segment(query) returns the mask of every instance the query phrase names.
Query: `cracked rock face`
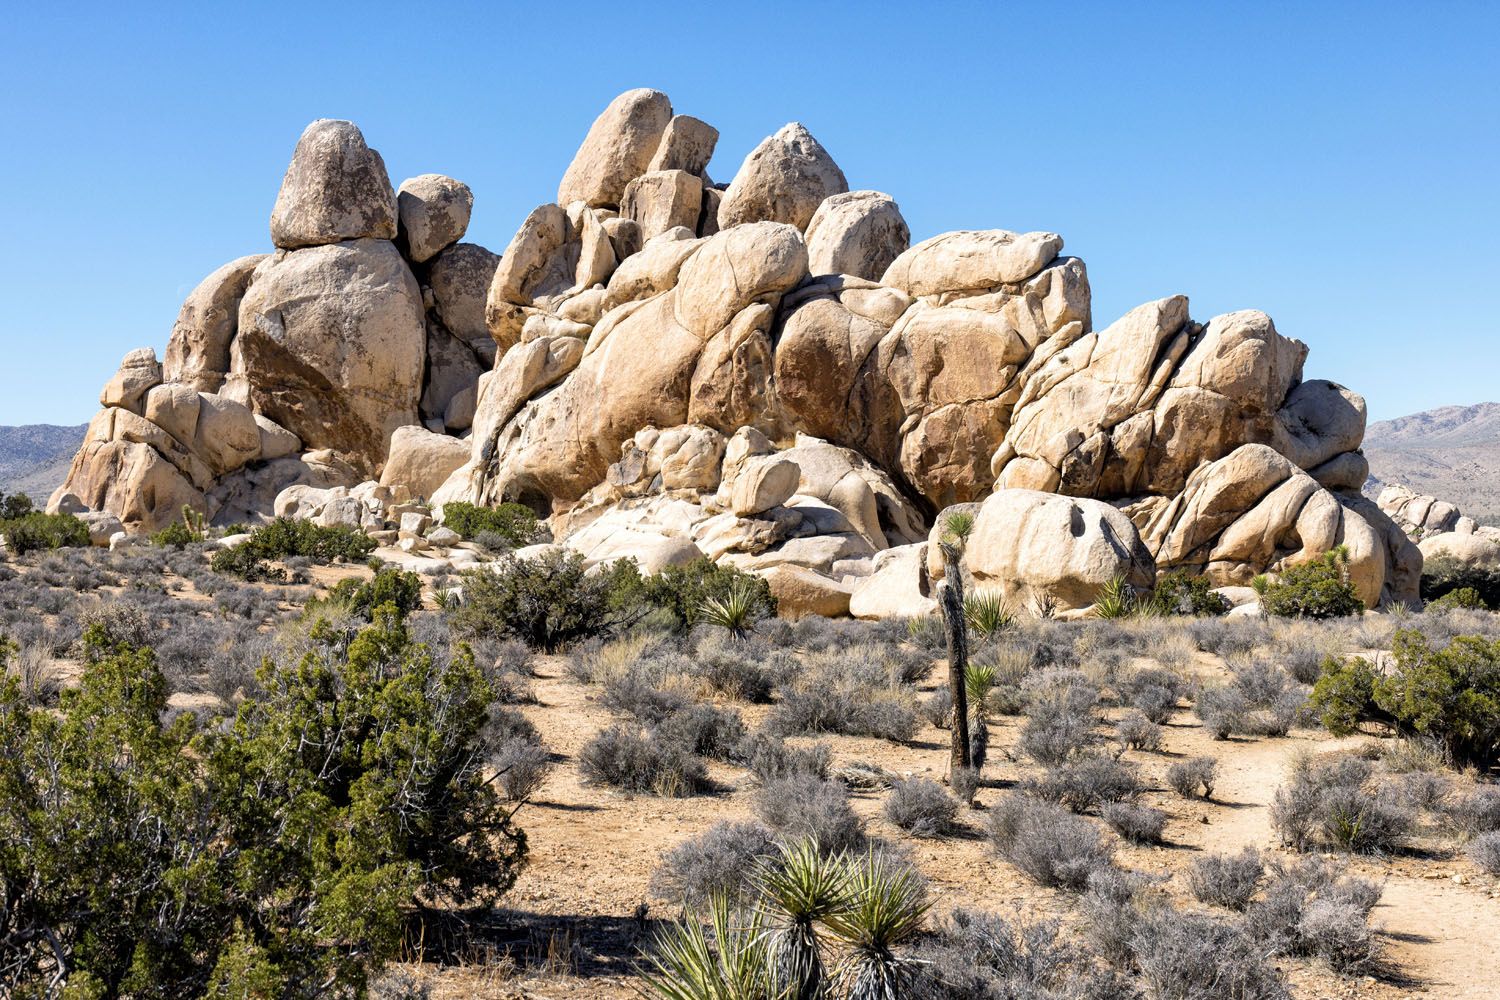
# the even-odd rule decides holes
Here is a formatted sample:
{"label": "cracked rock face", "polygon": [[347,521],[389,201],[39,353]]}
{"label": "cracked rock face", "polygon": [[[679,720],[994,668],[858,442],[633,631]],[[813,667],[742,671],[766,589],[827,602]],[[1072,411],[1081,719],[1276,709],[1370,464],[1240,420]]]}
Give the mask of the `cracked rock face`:
{"label": "cracked rock face", "polygon": [[315,121],[298,141],[271,218],[276,253],[240,258],[210,274],[185,302],[164,356],[133,351],[103,391],[103,407],[57,501],[111,511],[131,530],[153,530],[187,504],[217,518],[269,515],[286,490],[329,490],[381,475],[384,491],[441,502],[524,502],[549,520],[555,542],[597,562],[630,556],[653,568],[704,556],[768,576],[788,613],[928,613],[944,565],[928,551],[935,519],[955,505],[976,517],[965,574],[1014,601],[1079,612],[1114,577],[1148,588],[1157,572],[1181,568],[1232,586],[1344,545],[1354,585],[1368,604],[1415,599],[1422,555],[1382,507],[1425,532],[1463,530],[1459,514],[1413,496],[1363,500],[1365,401],[1344,386],[1301,377],[1308,349],[1253,309],[1197,321],[1180,294],[1146,303],[1096,330],[1086,268],[1055,233],[980,229],[936,234],[915,242],[892,195],[849,187],[833,155],[801,124],[785,125],[748,152],[727,187],[707,177],[719,133],[655,90],[622,93],[592,123],[561,179],[557,201],[529,212],[502,255],[462,240],[474,201],[468,186],[441,174],[419,174],[393,192],[381,159],[351,122]]}

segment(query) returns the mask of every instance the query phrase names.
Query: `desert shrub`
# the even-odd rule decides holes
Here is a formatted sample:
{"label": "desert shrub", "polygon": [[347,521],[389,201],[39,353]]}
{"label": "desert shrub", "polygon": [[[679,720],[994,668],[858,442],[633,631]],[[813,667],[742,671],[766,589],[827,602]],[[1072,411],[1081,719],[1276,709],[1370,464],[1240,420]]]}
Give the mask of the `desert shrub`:
{"label": "desert shrub", "polygon": [[1325,619],[1357,615],[1363,612],[1364,606],[1349,579],[1347,551],[1341,547],[1321,557],[1283,570],[1277,581],[1266,586],[1260,596],[1261,607],[1267,614],[1282,617]]}
{"label": "desert shrub", "polygon": [[583,747],[579,755],[579,770],[585,781],[633,792],[654,794],[666,797],[686,797],[708,790],[711,786],[705,766],[699,758],[678,746],[654,738],[631,726],[617,725],[600,732]]}
{"label": "desert shrub", "polygon": [[1017,742],[1017,750],[1044,767],[1055,767],[1084,752],[1094,741],[1092,716],[1064,714],[1034,716],[1026,721]]}
{"label": "desert shrub", "polygon": [[468,540],[480,540],[481,535],[488,535],[481,542],[488,550],[499,551],[529,545],[538,539],[540,533],[537,517],[531,509],[519,503],[503,503],[496,507],[481,507],[465,502],[453,501],[442,506],[442,524]]}
{"label": "desert shrub", "polygon": [[603,681],[601,703],[612,712],[632,716],[644,725],[654,725],[688,707],[689,699],[679,690],[660,686],[661,675],[652,673],[649,669],[641,669],[639,660],[636,669],[624,670],[609,676]]}
{"label": "desert shrub", "polygon": [[973,805],[974,799],[981,784],[981,769],[974,767],[965,768],[961,767],[954,770],[950,776],[950,787],[954,796],[967,805]]}
{"label": "desert shrub", "polygon": [[1467,855],[1474,864],[1489,875],[1500,875],[1500,831],[1489,831],[1474,838],[1466,848]]}
{"label": "desert shrub", "polygon": [[1482,786],[1473,793],[1450,799],[1442,807],[1442,812],[1447,820],[1462,837],[1472,837],[1485,832],[1500,831],[1500,787]]}
{"label": "desert shrub", "polygon": [[757,703],[768,703],[776,686],[794,673],[798,666],[794,657],[782,651],[775,651],[754,640],[733,641],[723,630],[699,631],[693,654],[695,662],[693,673],[702,678],[717,691],[730,698]]}
{"label": "desert shrub", "polygon": [[1245,910],[1244,925],[1248,933],[1274,954],[1320,957],[1341,974],[1369,973],[1379,962],[1379,945],[1367,922],[1370,913],[1382,894],[1377,884],[1359,878],[1341,878],[1339,869],[1316,858],[1307,858],[1288,866],[1272,864],[1272,877],[1261,899],[1252,902]]}
{"label": "desert shrub", "polygon": [[1451,789],[1450,781],[1441,774],[1423,771],[1415,771],[1404,774],[1397,787],[1402,801],[1417,809],[1437,812],[1441,810]]}
{"label": "desert shrub", "polygon": [[1022,689],[1027,719],[1018,742],[1018,750],[1044,766],[1058,766],[1093,743],[1094,711],[1099,699],[1099,689],[1081,671],[1051,668],[1025,678]]}
{"label": "desert shrub", "polygon": [[210,566],[214,573],[237,577],[247,582],[268,582],[281,583],[287,580],[286,570],[272,566],[260,552],[246,544],[220,549],[211,557]]}
{"label": "desert shrub", "polygon": [[745,725],[738,711],[705,704],[697,704],[682,709],[662,719],[654,726],[654,735],[663,741],[680,747],[688,752],[720,761],[730,761],[736,759],[747,735]]}
{"label": "desert shrub", "polygon": [[0,522],[18,519],[34,511],[34,502],[25,492],[9,494],[0,491]]}
{"label": "desert shrub", "polygon": [[817,743],[805,748],[792,747],[780,736],[761,730],[750,735],[742,743],[737,754],[748,770],[763,784],[780,778],[798,774],[811,775],[820,779],[827,779],[831,768],[831,751],[825,743]]}
{"label": "desert shrub", "polygon": [[1442,612],[1459,609],[1468,610],[1492,610],[1478,591],[1471,587],[1465,586],[1450,590],[1427,604],[1424,610],[1428,612]]}
{"label": "desert shrub", "polygon": [[720,821],[704,832],[686,840],[666,852],[652,876],[651,889],[655,894],[694,909],[704,906],[716,895],[739,897],[751,890],[753,877],[763,862],[775,857],[777,850],[773,832],[757,821],[738,822]]}
{"label": "desert shrub", "polygon": [[923,778],[911,778],[893,783],[884,805],[884,814],[889,821],[901,829],[917,837],[936,837],[950,832],[954,825],[958,804],[937,782]]}
{"label": "desert shrub", "polygon": [[78,619],[82,632],[78,651],[85,663],[91,663],[130,649],[154,648],[160,630],[158,624],[140,608],[121,602],[110,602],[95,605],[84,610]]}
{"label": "desert shrub", "polygon": [[1201,797],[1206,800],[1211,799],[1217,774],[1217,760],[1211,756],[1200,756],[1173,763],[1168,769],[1166,776],[1167,783],[1180,795],[1185,798]]}
{"label": "desert shrub", "polygon": [[1167,814],[1152,807],[1126,801],[1112,801],[1101,806],[1100,815],[1109,826],[1125,840],[1140,844],[1153,844],[1161,842]]}
{"label": "desert shrub", "polygon": [[493,752],[491,761],[499,776],[498,780],[506,798],[514,803],[527,800],[539,790],[551,768],[550,756],[543,746],[524,737],[512,737],[501,743]]}
{"label": "desert shrub", "polygon": [[1471,565],[1449,557],[1441,556],[1423,561],[1420,594],[1424,601],[1436,602],[1457,591],[1468,590],[1474,597],[1453,598],[1459,607],[1471,607],[1473,598],[1477,598],[1486,608],[1500,608],[1500,569],[1489,565]]}
{"label": "desert shrub", "polygon": [[1387,789],[1373,785],[1371,763],[1354,757],[1342,757],[1324,764],[1302,759],[1295,763],[1289,783],[1276,790],[1271,809],[1271,822],[1286,845],[1301,851],[1316,843],[1356,853],[1384,853],[1395,849],[1416,823],[1411,808]]}
{"label": "desert shrub", "polygon": [[1148,722],[1158,725],[1165,724],[1176,710],[1179,695],[1165,686],[1151,684],[1140,686],[1130,692],[1129,703],[1133,709],[1142,714]]}
{"label": "desert shrub", "polygon": [[1290,1000],[1290,994],[1275,967],[1267,961],[1258,942],[1237,927],[1202,914],[1180,912],[1164,906],[1142,915],[1130,945],[1142,979],[1157,1000],[1193,1000],[1221,997],[1237,1000]]}
{"label": "desert shrub", "polygon": [[754,808],[759,818],[786,840],[809,839],[823,855],[863,847],[865,837],[861,822],[849,803],[847,790],[840,782],[820,779],[812,774],[794,774],[768,781],[756,794]]}
{"label": "desert shrub", "polygon": [[253,531],[250,538],[239,547],[247,547],[255,554],[265,559],[274,560],[297,556],[305,557],[319,563],[329,563],[338,560],[353,562],[363,561],[378,545],[360,530],[345,526],[321,526],[310,521],[287,518],[279,518]]}
{"label": "desert shrub", "polygon": [[766,725],[783,735],[830,733],[881,738],[900,742],[910,740],[920,727],[915,698],[910,688],[891,684],[883,663],[874,662],[857,648],[842,653],[817,654],[806,659],[803,671],[779,688],[780,698]]}
{"label": "desert shrub", "polygon": [[386,971],[370,984],[369,996],[370,1000],[430,1000],[431,988],[426,979],[408,969],[394,968]]}
{"label": "desert shrub", "polygon": [[1248,703],[1241,692],[1231,684],[1202,688],[1195,697],[1194,711],[1215,740],[1224,740],[1243,729],[1245,716],[1249,709]]}
{"label": "desert shrub", "polygon": [[531,648],[551,653],[588,638],[607,638],[640,618],[638,610],[622,597],[622,582],[635,573],[634,564],[622,560],[612,564],[609,572],[587,573],[581,555],[555,550],[532,559],[509,558],[497,565],[461,573],[464,603],[448,613],[456,636],[522,640]]}
{"label": "desert shrub", "polygon": [[35,551],[52,550],[69,547],[85,547],[90,545],[88,525],[79,518],[70,514],[49,514],[33,511],[10,519],[0,520],[0,535],[4,536],[8,550],[13,554],[22,555]]}
{"label": "desert shrub", "polygon": [[1392,645],[1394,668],[1382,674],[1363,658],[1353,658],[1340,664],[1330,662],[1313,690],[1312,703],[1326,728],[1335,735],[1347,735],[1364,722],[1379,722],[1405,737],[1422,736],[1440,742],[1453,762],[1488,767],[1500,759],[1500,639],[1488,640],[1479,636],[1457,636],[1442,648],[1433,648],[1421,633],[1410,628],[1396,631]]}
{"label": "desert shrub", "polygon": [[1125,749],[1153,752],[1161,751],[1165,734],[1162,726],[1150,720],[1144,713],[1137,709],[1131,709],[1115,726],[1116,741]]}
{"label": "desert shrub", "polygon": [[180,518],[150,536],[151,543],[157,547],[183,549],[188,545],[204,541],[206,534],[206,526],[203,514],[185,505]]}
{"label": "desert shrub", "polygon": [[950,690],[945,686],[936,689],[926,698],[921,701],[920,714],[928,723],[936,728],[947,729],[953,725],[953,698]]}
{"label": "desert shrub", "polygon": [[368,582],[352,578],[340,581],[323,597],[307,603],[306,613],[312,615],[323,613],[326,609],[334,608],[367,621],[371,619],[375,608],[388,604],[395,606],[403,616],[421,608],[422,580],[417,574],[389,567],[381,567]]}
{"label": "desert shrub", "polygon": [[[363,992],[368,976],[397,950],[404,921],[419,896],[428,907],[488,905],[512,883],[526,848],[484,772],[480,731],[488,695],[473,663],[462,659],[439,665],[408,639],[397,617],[383,614],[350,642],[305,656],[291,669],[270,664],[262,670],[264,695],[222,727],[198,732],[187,714],[165,725],[166,684],[149,651],[120,648],[86,666],[80,687],[64,696],[56,711],[26,710],[8,683],[0,689],[0,843],[0,884],[7,886],[11,936],[0,993],[49,981],[82,996],[204,996],[253,984],[268,997],[313,998],[325,981]],[[389,732],[402,737],[370,741],[368,734]]]}
{"label": "desert shrub", "polygon": [[1221,595],[1212,592],[1213,584],[1206,576],[1190,574],[1183,570],[1176,570],[1158,577],[1154,593],[1155,603],[1163,613],[1174,615],[1209,616],[1224,616],[1230,609],[1229,602]]}
{"label": "desert shrub", "polygon": [[1103,804],[1131,799],[1140,793],[1140,785],[1134,769],[1128,765],[1107,756],[1087,756],[1052,769],[1040,778],[1027,778],[1020,787],[1028,793],[1049,802],[1056,802],[1076,813],[1098,810]]}
{"label": "desert shrub", "polygon": [[1188,873],[1188,882],[1194,897],[1201,902],[1236,911],[1243,911],[1258,890],[1264,874],[1264,865],[1258,851],[1252,847],[1247,847],[1237,855],[1223,854],[1211,854],[1193,862]]}
{"label": "desert shrub", "polygon": [[1110,865],[1114,849],[1088,820],[1075,816],[1058,806],[1021,795],[1012,794],[1003,798],[992,808],[988,831],[991,842],[998,854],[1038,884],[1080,892],[1087,886],[1090,873]]}
{"label": "desert shrub", "polygon": [[655,574],[641,579],[638,597],[648,606],[668,615],[679,631],[688,631],[701,620],[704,609],[713,602],[743,606],[745,618],[748,622],[775,615],[776,602],[765,579],[727,565],[716,564],[704,557],[685,565],[668,567]]}
{"label": "desert shrub", "polygon": [[1012,921],[993,915],[956,909],[920,944],[916,954],[918,978],[906,995],[918,1000],[1104,1000],[1134,995],[1110,971],[1098,969],[1088,953],[1071,942],[1056,920]]}

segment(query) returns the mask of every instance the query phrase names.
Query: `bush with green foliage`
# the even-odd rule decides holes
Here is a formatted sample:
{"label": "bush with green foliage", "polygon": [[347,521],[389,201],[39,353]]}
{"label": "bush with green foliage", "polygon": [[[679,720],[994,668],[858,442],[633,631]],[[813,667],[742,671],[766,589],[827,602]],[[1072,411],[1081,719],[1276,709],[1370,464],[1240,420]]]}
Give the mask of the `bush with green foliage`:
{"label": "bush with green foliage", "polygon": [[1469,586],[1462,586],[1451,590],[1432,600],[1427,604],[1425,610],[1431,612],[1454,610],[1493,610],[1476,589]]}
{"label": "bush with green foliage", "polygon": [[184,504],[181,518],[150,536],[151,543],[159,547],[185,548],[189,544],[201,542],[206,538],[207,531],[205,515]]}
{"label": "bush with green foliage", "polygon": [[641,580],[639,597],[647,606],[667,613],[680,631],[687,631],[704,619],[704,612],[715,602],[749,606],[744,615],[754,619],[774,616],[778,607],[766,580],[730,566],[716,564],[704,557],[685,565],[668,567]]}
{"label": "bush with green foliage", "polygon": [[370,621],[376,608],[388,604],[393,606],[404,616],[421,608],[422,580],[417,574],[390,567],[382,567],[367,581],[351,578],[340,581],[323,597],[307,603],[306,613],[312,615],[328,609],[336,608]]}
{"label": "bush with green foliage", "polygon": [[34,504],[30,497],[25,493],[6,494],[0,490],[0,521],[8,521],[22,517],[34,511]]}
{"label": "bush with green foliage", "polygon": [[1401,628],[1392,638],[1394,669],[1383,673],[1362,657],[1339,662],[1329,660],[1313,690],[1312,702],[1326,728],[1336,736],[1349,735],[1363,722],[1377,722],[1405,737],[1423,737],[1440,743],[1454,764],[1487,767],[1500,760],[1500,641],[1474,635],[1456,636],[1443,648],[1433,648],[1421,631]]}
{"label": "bush with green foliage", "polygon": [[397,611],[387,605],[351,643],[324,642],[314,629],[311,648],[297,664],[265,664],[259,674],[263,698],[243,703],[231,724],[198,729],[189,713],[166,725],[167,684],[150,651],[119,646],[86,667],[79,688],[66,692],[55,712],[26,707],[13,681],[0,686],[0,880],[7,905],[0,907],[0,941],[6,941],[0,994],[181,998],[217,995],[299,998],[326,997],[329,983],[354,996],[397,947],[421,906],[490,904],[513,883],[525,856],[525,841],[485,772],[489,690],[468,654],[438,658],[410,640]]}
{"label": "bush with green foliage", "polygon": [[580,555],[559,550],[529,559],[509,558],[499,565],[462,573],[463,604],[449,613],[454,633],[466,638],[519,639],[538,651],[554,652],[586,639],[607,637],[638,621],[642,613],[637,597],[642,583],[633,561],[616,561],[605,572],[588,573]]}
{"label": "bush with green foliage", "polygon": [[87,547],[90,543],[88,526],[83,520],[71,514],[52,514],[30,511],[0,521],[0,535],[3,535],[8,549],[12,554],[21,555],[31,552],[73,547]]}
{"label": "bush with green foliage", "polygon": [[1260,594],[1261,607],[1268,614],[1280,617],[1295,617],[1325,619],[1362,614],[1365,606],[1349,580],[1347,551],[1341,546],[1319,558],[1287,568],[1275,582],[1265,584]]}
{"label": "bush with green foliage", "polygon": [[[1489,609],[1500,609],[1500,568],[1491,565],[1469,564],[1447,556],[1439,556],[1424,561],[1420,583],[1420,595],[1424,601],[1433,602],[1454,591],[1469,590]],[[1473,605],[1467,603],[1459,606],[1468,607]]]}
{"label": "bush with green foliage", "polygon": [[442,505],[442,522],[444,526],[456,532],[467,540],[475,540],[482,532],[495,537],[485,539],[493,545],[495,541],[508,548],[521,547],[532,544],[539,536],[538,518],[531,509],[519,503],[503,503],[496,507],[482,507],[466,502],[454,501]]}
{"label": "bush with green foliage", "polygon": [[342,526],[324,527],[309,521],[279,518],[253,531],[250,538],[237,546],[216,552],[209,563],[215,572],[236,576],[250,582],[285,582],[285,571],[267,565],[268,561],[296,557],[327,563],[340,559],[351,562],[364,560],[378,545],[360,530]]}
{"label": "bush with green foliage", "polygon": [[1175,570],[1160,577],[1157,581],[1153,600],[1162,613],[1172,615],[1219,617],[1227,614],[1230,609],[1229,601],[1221,595],[1213,592],[1213,582],[1206,576],[1190,574],[1183,570]]}
{"label": "bush with green foliage", "polygon": [[234,576],[249,582],[284,582],[288,579],[285,570],[271,565],[263,556],[247,543],[220,549],[210,558],[210,568],[216,573]]}

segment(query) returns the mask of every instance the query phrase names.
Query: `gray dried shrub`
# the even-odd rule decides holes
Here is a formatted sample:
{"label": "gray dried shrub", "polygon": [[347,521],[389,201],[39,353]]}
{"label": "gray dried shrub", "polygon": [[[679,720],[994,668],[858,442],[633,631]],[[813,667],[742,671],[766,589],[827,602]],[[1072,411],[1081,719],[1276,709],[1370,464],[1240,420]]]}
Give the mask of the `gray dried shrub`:
{"label": "gray dried shrub", "polygon": [[1127,841],[1139,844],[1154,844],[1162,842],[1163,833],[1167,817],[1165,813],[1152,807],[1130,802],[1116,801],[1105,803],[1100,809],[1100,816],[1114,831]]}
{"label": "gray dried shrub", "polygon": [[1285,845],[1301,851],[1316,843],[1354,853],[1388,853],[1397,849],[1415,826],[1416,814],[1396,790],[1381,785],[1372,779],[1372,763],[1356,757],[1344,757],[1325,764],[1302,760],[1293,769],[1290,782],[1277,790],[1272,802],[1271,821]]}
{"label": "gray dried shrub", "polygon": [[991,809],[988,835],[997,853],[1038,884],[1080,892],[1087,886],[1090,873],[1110,865],[1114,848],[1090,821],[1071,814],[1058,806],[1016,793],[1003,798]]}
{"label": "gray dried shrub", "polygon": [[704,679],[712,689],[729,698],[756,703],[768,703],[777,684],[796,672],[797,662],[794,656],[757,638],[738,640],[727,630],[719,628],[699,628],[693,632],[693,674]]}
{"label": "gray dried shrub", "polygon": [[854,736],[869,736],[900,742],[910,741],[920,727],[915,695],[911,687],[891,684],[882,662],[872,660],[867,653],[856,648],[841,652],[827,652],[808,657],[801,673],[779,688],[780,699],[766,724],[781,735],[832,733]]}
{"label": "gray dried shrub", "polygon": [[526,738],[514,737],[504,741],[494,752],[492,763],[499,775],[499,784],[507,799],[514,802],[524,801],[530,798],[541,788],[551,767],[550,756],[543,746]]}
{"label": "gray dried shrub", "polygon": [[618,725],[598,733],[580,752],[579,769],[585,781],[633,792],[657,794],[668,797],[686,797],[705,791],[711,787],[704,764],[698,757],[678,747],[650,737],[630,726]]}
{"label": "gray dried shrub", "polygon": [[1084,757],[1049,770],[1042,777],[1025,779],[1021,784],[1023,791],[1046,801],[1058,803],[1076,813],[1096,811],[1104,804],[1132,799],[1140,793],[1141,787],[1134,768],[1110,757],[1096,755]]}
{"label": "gray dried shrub", "polygon": [[1198,756],[1174,763],[1169,768],[1166,775],[1167,783],[1180,795],[1185,798],[1201,797],[1206,800],[1211,799],[1217,775],[1217,760],[1211,756]]}
{"label": "gray dried shrub", "polygon": [[1205,915],[1180,912],[1163,907],[1143,915],[1132,938],[1132,950],[1141,978],[1153,997],[1163,1000],[1208,1000],[1221,997],[1236,1000],[1288,1000],[1291,996],[1275,967],[1266,960],[1260,944],[1237,927]]}
{"label": "gray dried shrub", "polygon": [[1482,786],[1472,793],[1449,799],[1442,807],[1442,811],[1447,820],[1462,837],[1471,837],[1493,831],[1500,831],[1500,786]]}
{"label": "gray dried shrub", "polygon": [[1206,687],[1197,692],[1193,711],[1216,740],[1225,740],[1236,733],[1244,731],[1244,721],[1250,707],[1242,693],[1234,686],[1225,685],[1214,687]]}
{"label": "gray dried shrub", "polygon": [[1252,847],[1247,847],[1238,854],[1212,854],[1194,861],[1188,872],[1189,885],[1195,898],[1204,903],[1242,912],[1258,890],[1264,874],[1264,865],[1258,851]]}
{"label": "gray dried shrub", "polygon": [[824,780],[829,776],[832,754],[827,744],[819,742],[806,747],[796,747],[788,744],[783,737],[760,730],[744,739],[738,752],[739,761],[762,783],[796,774],[808,774]]}
{"label": "gray dried shrub", "polygon": [[758,816],[784,839],[809,838],[823,854],[861,848],[865,841],[862,824],[850,805],[847,790],[840,782],[821,779],[809,774],[795,774],[767,782],[756,794],[755,807]]}
{"label": "gray dried shrub", "polygon": [[426,979],[417,973],[405,968],[392,968],[386,970],[370,984],[368,995],[371,1000],[428,1000],[431,996],[431,988]]}
{"label": "gray dried shrub", "polygon": [[968,805],[972,805],[976,794],[981,784],[981,770],[973,767],[965,768],[960,767],[954,770],[950,778],[950,787],[953,793],[959,800]]}
{"label": "gray dried shrub", "polygon": [[950,691],[946,686],[937,688],[921,703],[921,715],[933,727],[941,729],[947,729],[951,727],[953,720],[953,699]]}
{"label": "gray dried shrub", "polygon": [[1489,875],[1500,875],[1500,831],[1489,831],[1481,834],[1474,838],[1466,848],[1466,852],[1471,861]]}
{"label": "gray dried shrub", "polygon": [[651,880],[651,889],[657,895],[692,908],[702,907],[717,893],[738,897],[746,894],[758,865],[764,860],[774,857],[778,849],[771,829],[756,821],[736,822],[720,821],[706,831],[683,842],[665,853]]}
{"label": "gray dried shrub", "polygon": [[924,778],[913,778],[894,782],[882,809],[887,819],[897,827],[917,837],[936,837],[952,832],[959,804],[937,782]]}
{"label": "gray dried shrub", "polygon": [[1274,954],[1320,957],[1341,974],[1363,974],[1378,968],[1380,958],[1378,941],[1368,925],[1369,914],[1380,898],[1381,890],[1375,883],[1360,878],[1342,878],[1340,868],[1316,858],[1303,858],[1289,865],[1272,864],[1272,878],[1261,899],[1254,902],[1245,910],[1245,926],[1248,933]]}
{"label": "gray dried shrub", "polygon": [[680,710],[660,721],[652,730],[657,738],[680,747],[687,752],[726,762],[736,760],[747,735],[747,730],[738,711],[700,703]]}
{"label": "gray dried shrub", "polygon": [[901,995],[917,1000],[1123,1000],[1133,995],[1110,971],[1099,969],[1087,952],[1070,942],[1057,921],[1012,922],[995,915],[956,910],[920,944],[915,954],[916,981]]}
{"label": "gray dried shrub", "polygon": [[1116,724],[1115,731],[1116,741],[1125,749],[1149,752],[1157,752],[1161,750],[1164,739],[1164,731],[1162,726],[1152,721],[1140,710],[1132,709]]}

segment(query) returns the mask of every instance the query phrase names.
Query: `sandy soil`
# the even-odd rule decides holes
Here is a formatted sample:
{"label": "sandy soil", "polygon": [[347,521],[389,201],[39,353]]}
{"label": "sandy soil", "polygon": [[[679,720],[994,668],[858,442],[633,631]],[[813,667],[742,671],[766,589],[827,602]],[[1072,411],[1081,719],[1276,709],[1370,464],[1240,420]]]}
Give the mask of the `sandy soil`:
{"label": "sandy soil", "polygon": [[[543,661],[536,689],[540,704],[524,708],[560,761],[537,797],[518,816],[531,842],[531,859],[498,918],[505,930],[487,951],[457,965],[421,965],[438,998],[621,998],[639,995],[631,983],[631,968],[654,920],[676,915],[649,891],[650,876],[662,851],[722,820],[752,817],[753,783],[743,771],[715,765],[712,773],[724,788],[715,795],[676,800],[623,794],[581,785],[574,764],[582,744],[614,720],[594,702],[594,691],[565,678],[560,660]],[[1461,857],[1435,851],[1432,855],[1353,859],[1351,871],[1384,882],[1386,893],[1372,920],[1382,926],[1393,973],[1383,978],[1344,979],[1313,963],[1287,960],[1283,967],[1298,999],[1430,995],[1452,1000],[1500,997],[1500,951],[1491,946],[1500,930],[1500,888]],[[1123,847],[1117,859],[1126,868],[1169,875],[1168,890],[1189,901],[1184,869],[1202,851],[1235,851],[1247,845],[1276,850],[1268,808],[1292,755],[1303,749],[1326,753],[1355,744],[1300,731],[1287,738],[1214,742],[1185,710],[1171,722],[1163,754],[1128,753],[1152,785],[1144,800],[1171,815],[1164,847]],[[882,817],[880,791],[855,791],[854,802],[872,834],[907,844],[932,882],[939,913],[958,906],[1073,918],[1068,895],[1036,886],[992,854],[983,836],[984,800],[994,800],[1027,769],[1002,757],[1015,738],[1016,720],[1003,718],[992,730],[992,761],[975,809],[963,812],[964,831],[939,840],[909,839]],[[901,775],[943,776],[948,733],[925,725],[915,742],[904,746],[871,739],[824,737],[834,747],[835,765],[864,760]],[[1183,801],[1160,780],[1174,759],[1210,753],[1221,761],[1214,802]],[[941,667],[925,688],[944,682]],[[747,724],[765,710],[746,710]]]}

